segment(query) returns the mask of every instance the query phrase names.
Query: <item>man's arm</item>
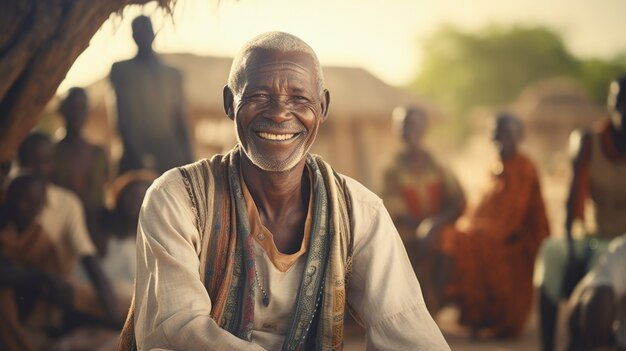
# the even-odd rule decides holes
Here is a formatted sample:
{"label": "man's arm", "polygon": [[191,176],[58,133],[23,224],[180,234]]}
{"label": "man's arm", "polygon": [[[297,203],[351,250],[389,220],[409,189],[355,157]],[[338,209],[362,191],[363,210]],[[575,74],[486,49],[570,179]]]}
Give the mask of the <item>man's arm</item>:
{"label": "man's arm", "polygon": [[124,322],[120,319],[121,313],[117,308],[115,296],[108,280],[104,274],[97,258],[92,255],[88,255],[81,258],[81,263],[87,273],[88,276],[98,295],[99,300],[102,305],[106,315],[107,320],[114,325],[120,327]]}
{"label": "man's arm", "polygon": [[591,153],[591,136],[589,131],[573,131],[570,137],[570,152],[572,159],[572,179],[570,184],[568,196],[566,204],[566,214],[565,231],[568,239],[571,239],[571,233],[573,225],[575,219],[582,219],[584,215],[584,201],[587,196],[589,176],[589,165]]}
{"label": "man's arm", "polygon": [[442,198],[443,202],[442,207],[442,211],[435,215],[423,221],[417,229],[417,236],[424,239],[421,243],[432,249],[438,236],[439,231],[446,225],[453,223],[464,211],[466,202],[464,193],[457,179],[451,171],[445,170],[443,176]]}
{"label": "man's arm", "polygon": [[211,317],[211,300],[199,276],[199,260],[200,236],[196,227],[191,202],[178,171],[174,169],[169,171],[155,182],[146,195],[140,217],[137,238],[137,272],[135,288],[135,336],[139,350],[161,349],[166,350],[264,350],[259,346],[241,339],[220,328]]}
{"label": "man's arm", "polygon": [[358,193],[366,191],[361,185],[351,187],[354,206],[353,210],[355,243],[353,259],[353,269],[347,291],[348,302],[365,324],[367,336],[367,350],[450,350],[437,326],[427,310],[424,302],[419,284],[408,259],[405,249],[389,215],[382,205],[381,201],[372,194],[363,199]]}
{"label": "man's arm", "polygon": [[104,274],[96,257],[97,250],[91,239],[91,237],[87,228],[84,209],[78,197],[72,193],[64,191],[65,195],[63,198],[64,204],[68,208],[67,229],[67,235],[72,248],[81,261],[81,265],[85,270],[104,310],[107,320],[117,326],[123,322],[120,319],[121,314],[117,309],[116,299],[109,282]]}

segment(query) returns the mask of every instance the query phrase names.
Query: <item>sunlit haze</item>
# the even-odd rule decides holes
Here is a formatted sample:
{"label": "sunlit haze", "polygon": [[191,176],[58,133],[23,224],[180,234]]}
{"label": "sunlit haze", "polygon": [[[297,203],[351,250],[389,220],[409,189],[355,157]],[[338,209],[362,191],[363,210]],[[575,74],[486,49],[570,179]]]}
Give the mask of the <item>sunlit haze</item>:
{"label": "sunlit haze", "polygon": [[475,30],[491,24],[546,25],[562,34],[569,48],[574,54],[586,57],[610,57],[626,51],[626,41],[621,37],[626,31],[626,0],[555,0],[549,1],[527,0],[502,1],[496,0],[471,1],[455,0],[405,0],[382,1],[368,0],[178,0],[173,18],[166,16],[153,4],[127,7],[123,17],[114,14],[94,36],[89,47],[77,60],[58,90],[62,93],[72,86],[85,86],[107,75],[113,62],[132,57],[136,51],[131,36],[130,22],[138,13],[150,16],[158,33],[154,48],[160,53],[187,52],[201,55],[232,56],[245,41],[262,32],[274,30],[285,31],[299,36],[313,47],[324,65],[356,66],[365,68],[390,84],[399,85],[408,83],[419,70],[421,42],[444,24],[450,24],[466,30]]}

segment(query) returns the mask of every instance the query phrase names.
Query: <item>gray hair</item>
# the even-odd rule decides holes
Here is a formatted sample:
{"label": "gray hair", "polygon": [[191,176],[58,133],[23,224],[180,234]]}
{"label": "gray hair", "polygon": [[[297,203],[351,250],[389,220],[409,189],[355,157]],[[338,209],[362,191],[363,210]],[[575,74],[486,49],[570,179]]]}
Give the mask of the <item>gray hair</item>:
{"label": "gray hair", "polygon": [[497,124],[501,124],[506,125],[514,139],[517,142],[521,140],[523,136],[524,131],[523,130],[523,125],[520,119],[514,115],[508,112],[500,112],[496,114],[495,119]]}
{"label": "gray hair", "polygon": [[232,89],[235,94],[240,91],[241,86],[244,75],[246,58],[252,53],[257,50],[273,50],[283,52],[300,52],[309,55],[314,61],[317,79],[318,93],[322,92],[324,88],[324,80],[322,70],[317,56],[311,47],[298,37],[288,33],[275,31],[262,34],[250,40],[242,47],[233,60],[228,80],[228,86]]}

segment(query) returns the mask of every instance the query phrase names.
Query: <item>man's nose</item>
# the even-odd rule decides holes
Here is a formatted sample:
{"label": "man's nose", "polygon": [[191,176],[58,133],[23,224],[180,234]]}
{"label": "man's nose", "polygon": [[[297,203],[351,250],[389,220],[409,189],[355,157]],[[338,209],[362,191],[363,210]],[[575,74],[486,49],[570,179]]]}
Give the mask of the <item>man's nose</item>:
{"label": "man's nose", "polygon": [[276,123],[280,123],[288,120],[293,118],[292,105],[288,99],[283,97],[278,97],[276,98],[272,98],[269,105],[264,114],[264,117],[270,119]]}

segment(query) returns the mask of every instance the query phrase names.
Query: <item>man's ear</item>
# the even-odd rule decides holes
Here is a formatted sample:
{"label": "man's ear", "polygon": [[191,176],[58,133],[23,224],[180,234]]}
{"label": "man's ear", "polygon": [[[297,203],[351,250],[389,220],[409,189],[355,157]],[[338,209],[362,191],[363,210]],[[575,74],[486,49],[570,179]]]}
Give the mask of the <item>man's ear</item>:
{"label": "man's ear", "polygon": [[223,89],[223,100],[224,110],[227,116],[232,120],[234,120],[234,96],[232,91],[229,87],[228,85],[225,85]]}
{"label": "man's ear", "polygon": [[322,123],[327,119],[328,115],[329,108],[330,102],[330,95],[328,90],[324,88],[324,90],[320,98],[321,98],[321,105],[322,119],[321,121]]}

